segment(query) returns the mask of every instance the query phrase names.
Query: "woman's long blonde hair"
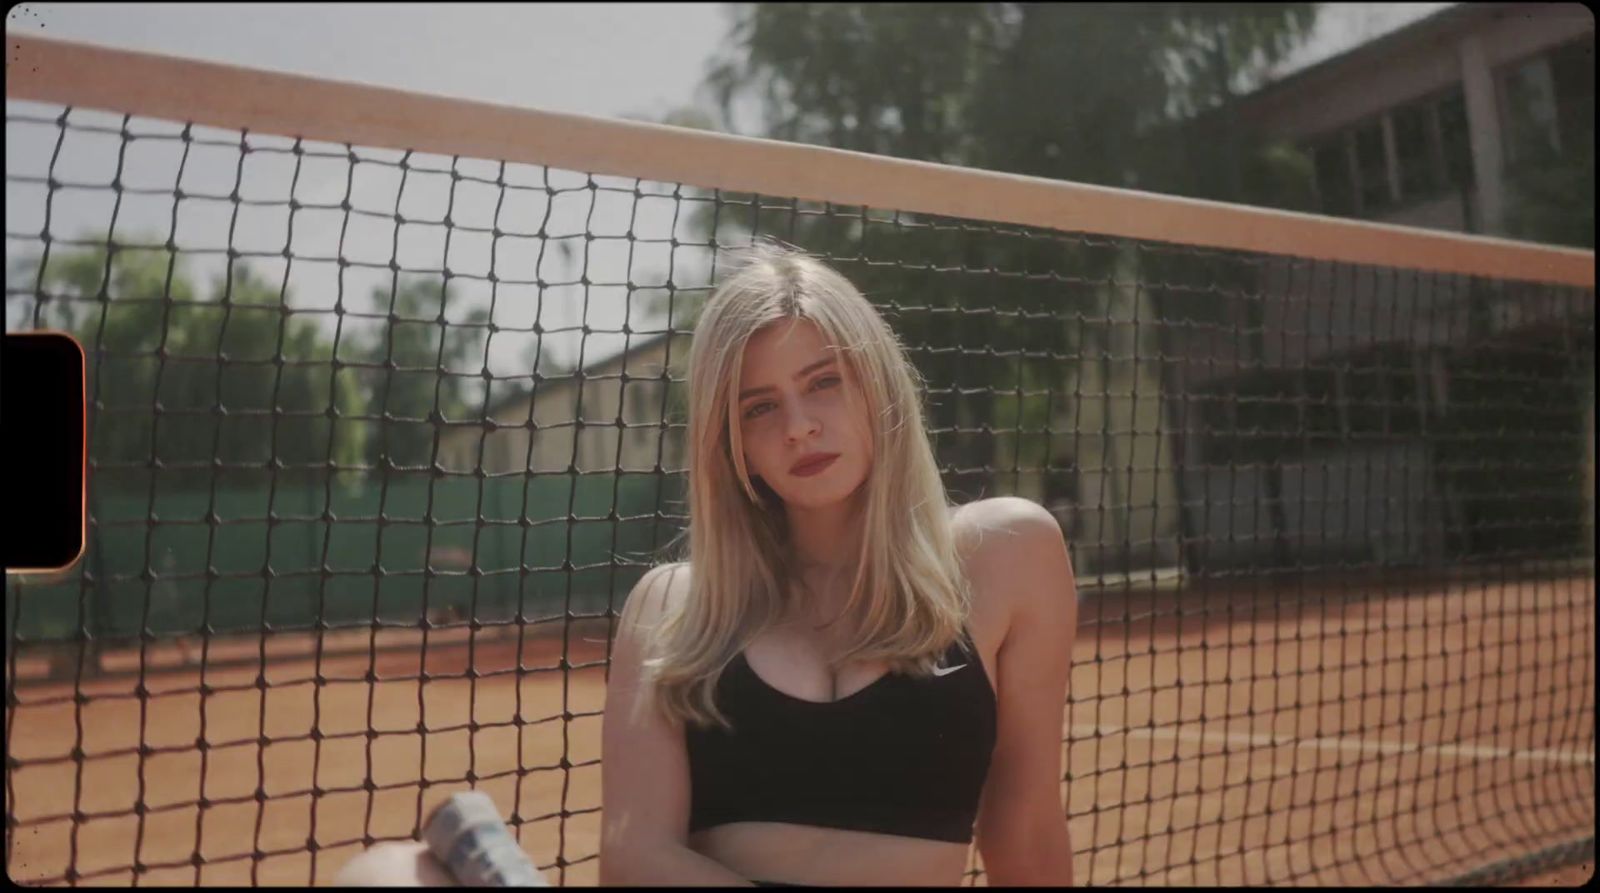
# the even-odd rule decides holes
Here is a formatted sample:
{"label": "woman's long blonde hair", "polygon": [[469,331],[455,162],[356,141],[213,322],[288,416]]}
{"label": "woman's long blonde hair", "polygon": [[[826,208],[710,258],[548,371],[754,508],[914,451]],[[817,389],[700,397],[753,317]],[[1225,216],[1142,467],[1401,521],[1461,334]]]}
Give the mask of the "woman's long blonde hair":
{"label": "woman's long blonde hair", "polygon": [[783,506],[774,492],[746,472],[736,409],[740,370],[746,344],[763,327],[789,319],[809,319],[838,351],[866,399],[874,459],[864,486],[861,551],[843,616],[852,632],[835,663],[884,660],[893,671],[926,678],[942,653],[959,635],[970,608],[970,589],[958,559],[949,501],[925,432],[919,377],[894,333],[856,287],[816,258],[770,239],[756,243],[709,297],[698,321],[691,348],[688,379],[689,526],[684,556],[690,565],[689,595],[671,608],[650,637],[642,676],[651,701],[671,720],[731,728],[713,696],[723,668],[763,629],[781,616],[793,571]]}

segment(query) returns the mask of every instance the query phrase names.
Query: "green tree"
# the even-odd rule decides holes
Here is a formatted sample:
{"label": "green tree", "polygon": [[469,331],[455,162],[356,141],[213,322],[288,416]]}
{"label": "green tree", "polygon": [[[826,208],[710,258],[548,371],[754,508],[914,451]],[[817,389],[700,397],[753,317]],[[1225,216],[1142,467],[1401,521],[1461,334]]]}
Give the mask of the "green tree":
{"label": "green tree", "polygon": [[968,115],[973,93],[985,68],[995,63],[1002,26],[1010,12],[1005,4],[958,4],[760,3],[734,5],[727,53],[715,60],[705,81],[724,129],[731,124],[733,102],[742,95],[759,94],[764,118],[763,136],[921,160],[963,163],[967,158]]}
{"label": "green tree", "polygon": [[370,300],[387,314],[372,337],[355,342],[352,353],[363,367],[369,384],[366,415],[374,428],[366,445],[366,463],[375,467],[417,468],[430,466],[436,454],[438,438],[450,422],[478,422],[484,412],[482,379],[484,343],[488,313],[485,308],[474,308],[459,322],[447,320],[445,309],[454,305],[447,284],[439,277],[412,277],[397,280],[389,289],[374,289]]}
{"label": "green tree", "polygon": [[101,486],[142,486],[152,462],[160,462],[167,486],[209,486],[212,461],[264,470],[277,460],[292,477],[330,460],[351,465],[363,456],[365,430],[356,425],[334,423],[329,408],[344,416],[359,414],[362,398],[349,376],[334,380],[331,364],[332,344],[315,324],[288,312],[289,294],[245,264],[231,264],[231,274],[213,281],[209,294],[199,295],[181,257],[170,251],[92,246],[23,259],[13,283],[38,284],[31,315],[37,325],[71,332],[85,348],[91,413],[90,458],[102,469]]}
{"label": "green tree", "polygon": [[51,252],[40,275],[41,257],[24,258],[7,273],[13,289],[37,289],[37,303],[24,301],[15,315],[75,334],[88,355],[90,399],[96,407],[91,459],[119,470],[104,480],[144,480],[124,473],[156,459],[173,471],[162,479],[187,485],[208,483],[210,460],[265,469],[276,459],[293,475],[332,460],[341,466],[423,466],[431,462],[440,421],[476,420],[481,396],[486,309],[474,308],[459,321],[447,321],[442,309],[454,303],[438,277],[408,278],[371,296],[389,314],[368,338],[344,334],[338,360],[344,368],[335,379],[334,342],[317,324],[291,311],[288,289],[263,278],[253,267],[241,263],[199,295],[182,257],[167,251],[93,248]]}
{"label": "green tree", "polygon": [[[1105,185],[1129,185],[1215,197],[1240,182],[1250,156],[1267,154],[1235,126],[1222,135],[1218,153],[1205,154],[1182,132],[1196,117],[1228,107],[1230,99],[1264,81],[1267,72],[1305,38],[1316,21],[1316,4],[735,4],[726,53],[715,60],[704,83],[723,129],[731,129],[735,100],[749,95],[761,99],[765,137]],[[676,110],[663,119],[673,123],[699,120],[690,110]]]}
{"label": "green tree", "polygon": [[[1254,85],[1308,33],[1315,20],[1316,4],[736,4],[725,55],[714,63],[705,83],[723,129],[732,129],[734,104],[745,96],[760,100],[766,137],[1073,181],[1304,207],[1310,168],[1297,153],[1240,131],[1228,120],[1231,98]],[[1253,270],[1194,258],[1134,256],[1136,248],[1024,238],[919,215],[872,212],[873,224],[849,208],[822,215],[770,209],[747,195],[723,194],[724,201],[698,211],[693,225],[721,244],[739,244],[753,231],[774,234],[832,259],[886,310],[930,385],[929,415],[944,466],[955,469],[950,484],[981,493],[996,451],[988,430],[1061,411],[1062,394],[1071,393],[1086,361],[1062,363],[1064,357],[1105,357],[1112,349],[1103,326],[1082,326],[1082,319],[1134,318],[1139,301],[1153,301],[1153,313],[1210,300]],[[1102,286],[1118,268],[1139,280],[1203,286],[1176,299],[1148,290]],[[1019,273],[1068,270],[1084,287],[1043,286],[1025,277],[973,278],[987,269]],[[1017,449],[1019,465],[1049,448],[1044,438]],[[966,315],[974,288],[982,288],[985,313]],[[864,252],[891,265],[856,263]],[[1160,352],[1152,342],[1141,346],[1146,358]],[[1024,394],[1053,384],[1054,394]]]}

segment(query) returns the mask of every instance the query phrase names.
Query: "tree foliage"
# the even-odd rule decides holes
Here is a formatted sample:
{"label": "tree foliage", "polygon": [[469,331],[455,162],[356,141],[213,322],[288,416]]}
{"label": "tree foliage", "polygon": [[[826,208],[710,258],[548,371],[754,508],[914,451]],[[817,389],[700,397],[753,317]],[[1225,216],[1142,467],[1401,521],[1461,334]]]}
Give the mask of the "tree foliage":
{"label": "tree foliage", "polygon": [[426,467],[433,462],[437,437],[443,434],[447,421],[460,421],[475,413],[481,415],[481,407],[469,406],[469,398],[476,395],[469,361],[483,357],[483,326],[489,320],[486,308],[474,308],[460,324],[447,322],[443,310],[451,301],[443,281],[421,277],[395,282],[390,290],[378,289],[371,295],[374,304],[388,312],[372,339],[357,342],[354,354],[363,362],[374,368],[366,403],[374,425],[366,456],[368,464],[380,465],[387,461],[399,467]]}
{"label": "tree foliage", "polygon": [[[713,63],[705,83],[721,127],[730,130],[740,101],[759,101],[764,137],[1079,182],[1303,208],[1309,197],[1310,166],[1295,150],[1240,132],[1227,118],[1228,98],[1256,83],[1308,34],[1316,18],[1316,4],[800,4],[735,4],[726,53]],[[1141,300],[1159,310],[1175,303],[1110,283],[1114,270],[1132,270],[1136,278],[1201,279],[1212,285],[1247,271],[1171,259],[1131,258],[1131,246],[1105,247],[908,214],[844,208],[827,215],[770,207],[784,201],[723,193],[724,203],[700,210],[693,225],[720,244],[738,244],[754,231],[775,235],[829,258],[884,309],[929,383],[929,421],[953,487],[982,491],[995,450],[990,428],[1048,416],[1047,396],[1023,396],[1047,387],[1070,393],[1081,366],[1061,359],[1110,355],[1105,327],[1083,326],[1083,318],[1132,318]],[[1070,270],[1078,287],[1029,279]],[[1050,446],[1036,439],[1024,452],[1049,452]]]}
{"label": "tree foliage", "polygon": [[735,4],[727,52],[715,60],[705,81],[725,127],[731,122],[733,102],[753,92],[762,98],[765,137],[924,160],[963,164],[968,154],[966,116],[983,70],[993,63],[1006,9],[992,4],[836,4],[798,3],[790,4]]}
{"label": "tree foliage", "polygon": [[[204,290],[197,288],[182,256],[172,251],[95,245],[25,258],[8,271],[9,284],[34,290],[31,325],[71,332],[85,348],[90,415],[90,454],[102,486],[143,486],[147,470],[159,466],[166,486],[207,486],[215,464],[256,471],[278,470],[292,480],[322,473],[330,463],[347,468],[427,464],[432,456],[435,410],[457,420],[467,415],[471,378],[438,372],[460,367],[481,348],[481,328],[443,324],[439,309],[449,299],[441,282],[409,282],[371,295],[374,305],[392,310],[369,339],[345,335],[338,346],[310,312],[295,312],[287,285],[270,281],[248,264],[235,263]],[[467,317],[468,324],[486,321],[481,308]]]}
{"label": "tree foliage", "polygon": [[1228,98],[1263,81],[1266,72],[1304,39],[1316,20],[1316,4],[800,4],[735,4],[726,53],[714,61],[705,84],[725,129],[731,128],[736,100],[759,97],[767,137],[896,156],[1107,185],[1135,184],[1211,197],[1233,178],[1195,167],[1230,164],[1251,154],[1250,135],[1240,136],[1238,159],[1195,152],[1178,130],[1199,114],[1226,106]]}

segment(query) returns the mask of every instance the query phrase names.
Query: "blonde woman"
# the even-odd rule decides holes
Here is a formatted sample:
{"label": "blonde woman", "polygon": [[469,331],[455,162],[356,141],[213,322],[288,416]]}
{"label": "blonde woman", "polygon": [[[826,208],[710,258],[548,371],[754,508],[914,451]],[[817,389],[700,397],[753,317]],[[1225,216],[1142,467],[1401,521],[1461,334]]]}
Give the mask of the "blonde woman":
{"label": "blonde woman", "polygon": [[1073,574],[1060,527],[1043,508],[1020,498],[985,499],[956,508],[947,499],[925,432],[915,374],[888,325],[850,282],[815,258],[771,243],[758,245],[708,300],[695,330],[689,373],[690,518],[687,561],[651,569],[626,602],[613,654],[603,725],[601,883],[727,885],[957,885],[975,835],[991,885],[1072,883],[1072,851],[1060,796],[1062,712],[1077,613]]}
{"label": "blonde woman", "polygon": [[[951,507],[926,437],[915,373],[891,330],[854,286],[819,260],[775,243],[758,243],[708,300],[695,330],[689,371],[690,520],[686,561],[650,569],[627,598],[615,642],[603,721],[601,885],[957,885],[975,836],[991,885],[1071,884],[1072,851],[1060,796],[1062,712],[1076,621],[1076,587],[1061,530],[1047,511],[1023,499],[997,498]],[[340,883],[439,883],[439,870],[419,844],[388,844],[358,856],[340,875]]]}

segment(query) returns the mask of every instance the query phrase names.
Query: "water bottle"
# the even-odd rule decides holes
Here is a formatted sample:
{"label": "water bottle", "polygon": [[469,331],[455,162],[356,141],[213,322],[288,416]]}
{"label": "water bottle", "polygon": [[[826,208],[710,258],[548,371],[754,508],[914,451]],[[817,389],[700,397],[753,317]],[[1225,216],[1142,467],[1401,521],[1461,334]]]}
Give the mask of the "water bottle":
{"label": "water bottle", "polygon": [[491,798],[480,791],[465,791],[453,795],[433,811],[424,828],[423,837],[431,853],[444,865],[460,884],[467,886],[551,886],[522,849],[501,817]]}

